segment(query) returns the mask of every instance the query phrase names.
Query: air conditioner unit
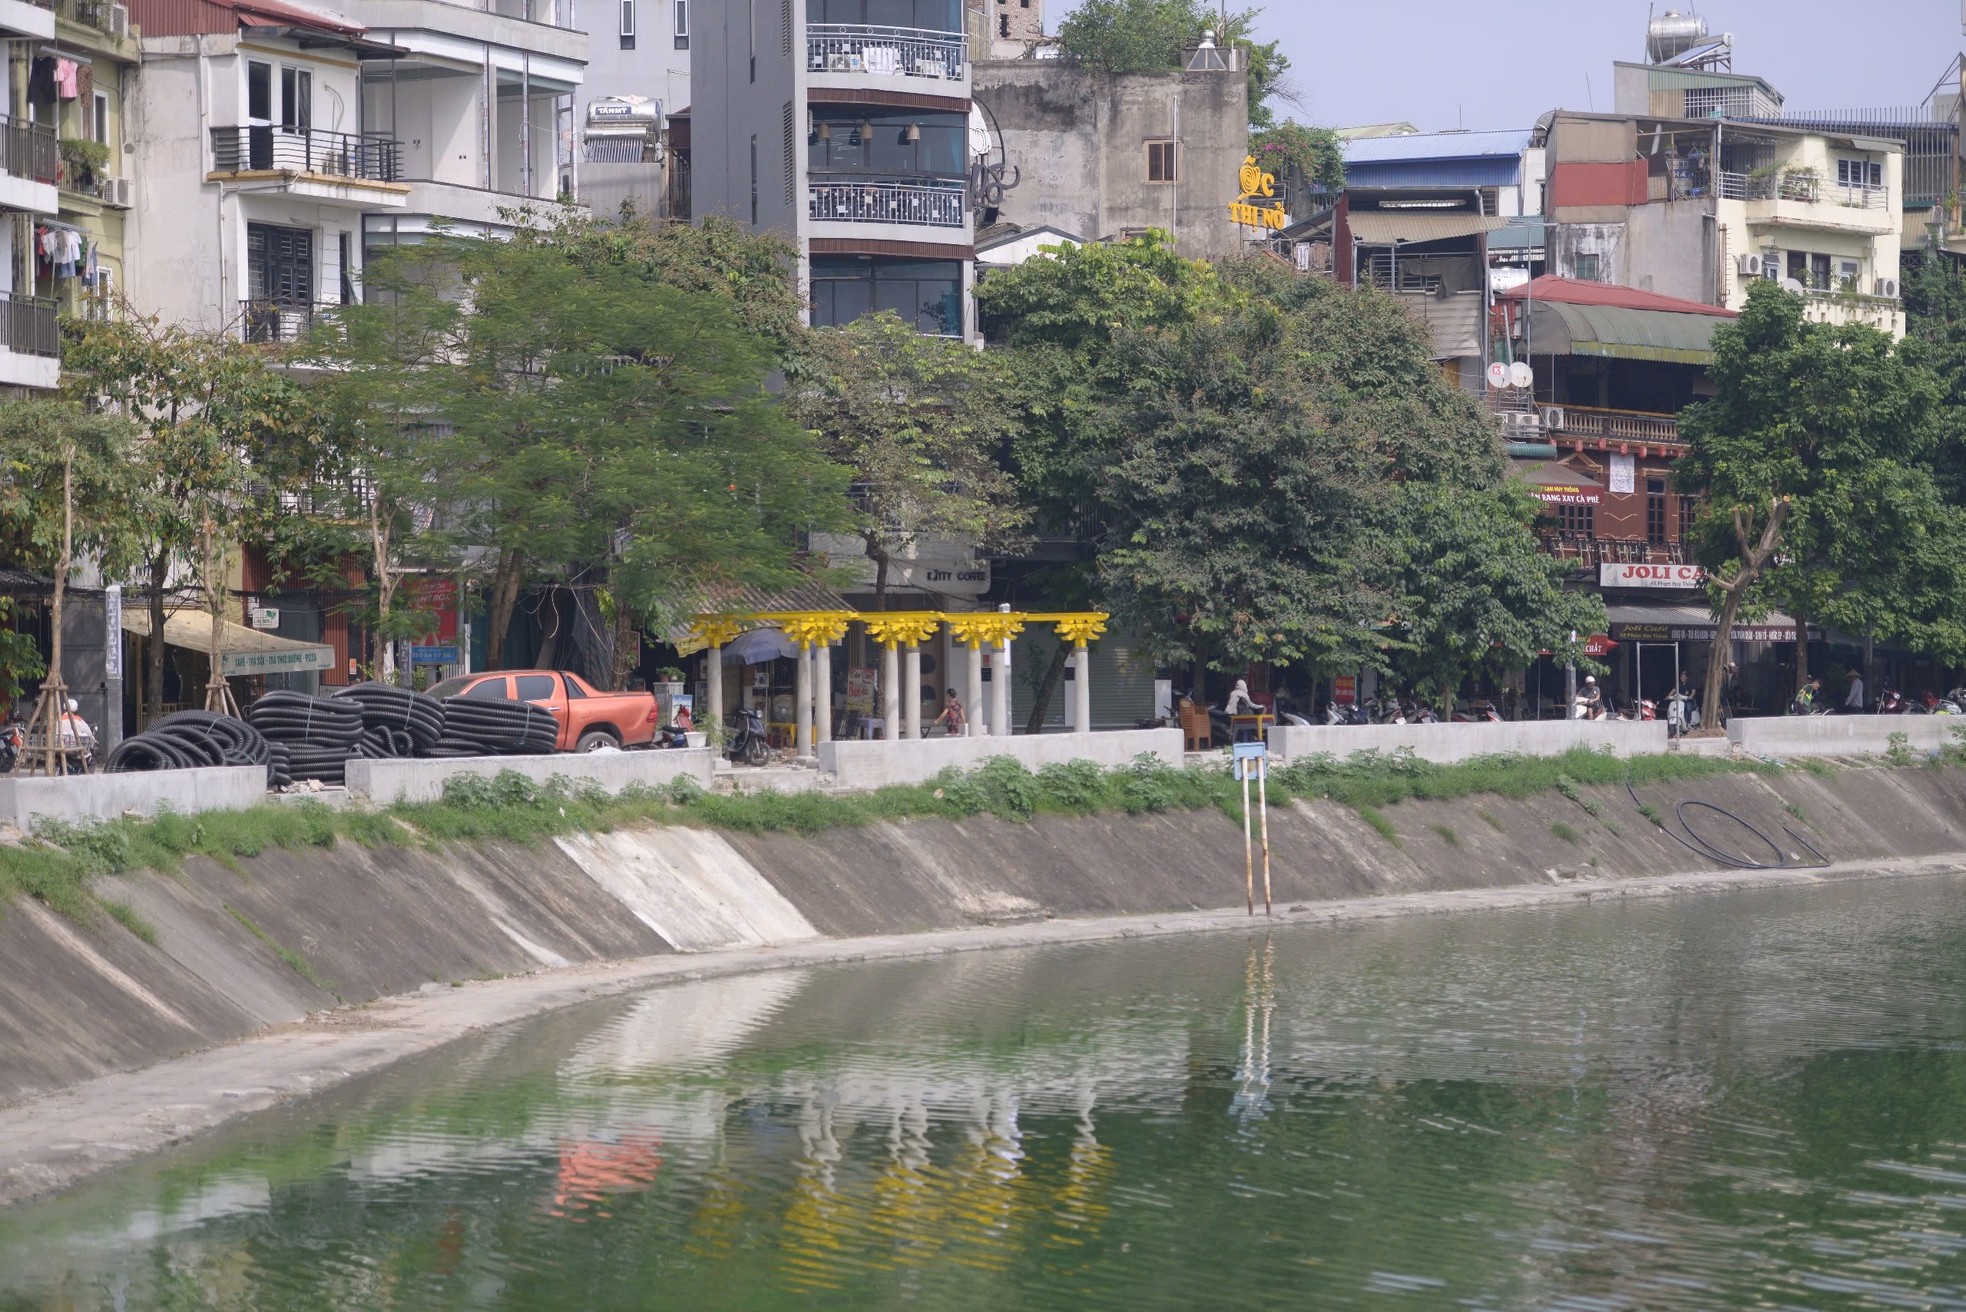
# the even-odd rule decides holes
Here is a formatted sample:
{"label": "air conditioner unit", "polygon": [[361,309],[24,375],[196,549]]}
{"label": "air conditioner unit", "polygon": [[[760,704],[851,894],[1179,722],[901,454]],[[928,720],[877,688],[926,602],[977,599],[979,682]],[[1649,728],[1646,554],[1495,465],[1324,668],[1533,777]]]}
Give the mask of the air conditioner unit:
{"label": "air conditioner unit", "polygon": [[1514,432],[1540,432],[1542,425],[1542,417],[1534,412],[1512,412],[1503,412],[1502,418],[1505,429]]}
{"label": "air conditioner unit", "polygon": [[128,37],[129,11],[127,6],[122,4],[111,4],[108,10],[107,30],[112,37],[119,39]]}
{"label": "air conditioner unit", "polygon": [[1541,415],[1543,424],[1548,428],[1554,430],[1563,429],[1566,419],[1564,410],[1560,407],[1551,406],[1542,408]]}
{"label": "air conditioner unit", "polygon": [[828,72],[864,72],[864,60],[861,54],[834,53],[826,56],[826,67]]}
{"label": "air conditioner unit", "polygon": [[1759,254],[1743,254],[1738,259],[1738,270],[1741,276],[1749,278],[1758,278],[1764,276],[1764,260]]}
{"label": "air conditioner unit", "polygon": [[1875,294],[1881,298],[1895,300],[1900,296],[1900,286],[1898,280],[1889,278],[1877,279],[1875,286]]}
{"label": "air conditioner unit", "polygon": [[947,76],[947,67],[943,62],[933,59],[916,59],[913,65],[914,76],[929,78],[942,78]]}
{"label": "air conditioner unit", "polygon": [[102,178],[99,189],[100,196],[104,203],[113,207],[128,209],[133,207],[133,180],[127,177]]}

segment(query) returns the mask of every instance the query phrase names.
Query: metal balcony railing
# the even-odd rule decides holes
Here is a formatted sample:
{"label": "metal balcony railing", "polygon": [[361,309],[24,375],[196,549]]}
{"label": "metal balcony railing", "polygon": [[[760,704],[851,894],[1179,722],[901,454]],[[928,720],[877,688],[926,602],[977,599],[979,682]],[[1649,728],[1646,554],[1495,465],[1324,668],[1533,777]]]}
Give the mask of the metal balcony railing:
{"label": "metal balcony railing", "polygon": [[307,336],[315,326],[340,309],[339,305],[310,303],[270,299],[242,300],[240,318],[242,338],[247,343],[268,344],[298,341]]}
{"label": "metal balcony railing", "polygon": [[50,299],[14,294],[8,294],[0,298],[0,343],[15,352],[53,358],[60,357],[60,345],[56,303]]}
{"label": "metal balcony railing", "polygon": [[0,167],[6,174],[52,185],[58,183],[60,160],[57,138],[48,127],[0,116]]}
{"label": "metal balcony railing", "polygon": [[275,126],[230,126],[211,128],[215,172],[228,173],[272,171],[304,173],[386,182],[400,181],[400,144],[395,138],[378,134],[350,134],[310,128]]}
{"label": "metal balcony railing", "polygon": [[1696,563],[1690,546],[1682,542],[1652,542],[1641,539],[1620,539],[1596,537],[1580,533],[1553,531],[1539,534],[1545,550],[1557,559],[1575,563],[1576,568],[1594,570],[1602,564],[1660,564],[1683,565]]}
{"label": "metal balcony railing", "polygon": [[1718,194],[1724,199],[1743,200],[1784,200],[1815,204],[1826,204],[1866,210],[1888,210],[1890,200],[1888,187],[1863,183],[1827,182],[1815,176],[1804,174],[1783,174],[1771,176],[1725,172],[1716,174]]}
{"label": "metal balcony railing", "polygon": [[812,179],[809,184],[809,217],[814,220],[881,223],[958,229],[966,226],[968,216],[965,183],[955,180],[903,181],[879,179],[851,179],[835,176]]}
{"label": "metal balcony railing", "polygon": [[865,73],[869,75],[947,80],[963,77],[967,50],[962,33],[856,24],[812,24],[807,27],[808,66],[811,71]]}

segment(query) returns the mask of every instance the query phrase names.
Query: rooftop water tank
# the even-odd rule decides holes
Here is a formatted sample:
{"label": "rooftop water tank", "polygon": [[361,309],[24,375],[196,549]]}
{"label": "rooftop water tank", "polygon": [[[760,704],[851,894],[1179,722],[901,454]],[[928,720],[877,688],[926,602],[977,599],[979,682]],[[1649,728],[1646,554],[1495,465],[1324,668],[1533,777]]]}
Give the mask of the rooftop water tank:
{"label": "rooftop water tank", "polygon": [[1666,62],[1709,40],[1709,33],[1705,20],[1694,14],[1683,15],[1676,11],[1669,11],[1650,20],[1648,26],[1647,56],[1649,61],[1656,64]]}

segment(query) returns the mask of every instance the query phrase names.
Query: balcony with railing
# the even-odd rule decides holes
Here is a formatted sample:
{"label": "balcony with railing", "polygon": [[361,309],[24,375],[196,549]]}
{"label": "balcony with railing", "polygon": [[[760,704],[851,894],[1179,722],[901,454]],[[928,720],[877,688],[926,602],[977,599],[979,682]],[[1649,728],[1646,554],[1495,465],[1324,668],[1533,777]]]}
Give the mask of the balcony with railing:
{"label": "balcony with railing", "polygon": [[253,125],[212,127],[213,174],[271,173],[367,183],[401,183],[401,147],[395,138],[375,133],[353,134],[303,127]]}
{"label": "balcony with railing", "polygon": [[1538,407],[1544,432],[1554,440],[1586,439],[1593,445],[1627,445],[1671,448],[1684,446],[1676,415],[1565,405]]}
{"label": "balcony with railing", "polygon": [[836,75],[856,86],[894,81],[916,83],[914,89],[933,93],[936,83],[967,83],[967,43],[962,33],[858,24],[814,23],[807,26],[808,72],[818,75]]}
{"label": "balcony with railing", "polygon": [[1691,546],[1683,542],[1654,542],[1646,540],[1605,538],[1583,533],[1551,530],[1538,535],[1546,552],[1580,572],[1587,571],[1594,573],[1604,564],[1688,565],[1696,563]]}
{"label": "balcony with railing", "polygon": [[13,352],[50,358],[60,358],[60,344],[56,302],[50,299],[11,293],[0,295],[0,345]]}
{"label": "balcony with railing", "polygon": [[[57,184],[60,172],[60,158],[57,138],[50,128],[13,118],[0,117],[0,172],[12,178],[52,187]],[[45,211],[53,213],[55,198],[50,193]]]}
{"label": "balcony with railing", "polygon": [[1750,224],[1769,223],[1879,233],[1893,231],[1901,220],[1894,210],[1889,188],[1881,185],[1827,180],[1809,170],[1787,170],[1771,173],[1716,172],[1715,190],[1720,199],[1746,202]]}
{"label": "balcony with railing", "polygon": [[267,345],[299,342],[304,339],[320,324],[341,309],[338,304],[321,304],[273,299],[259,299],[240,302],[240,323],[242,340],[248,343]]}
{"label": "balcony with railing", "polygon": [[968,214],[965,183],[954,179],[929,179],[907,180],[836,176],[815,176],[809,180],[809,218],[814,222],[876,224],[936,230],[959,235],[967,230]]}

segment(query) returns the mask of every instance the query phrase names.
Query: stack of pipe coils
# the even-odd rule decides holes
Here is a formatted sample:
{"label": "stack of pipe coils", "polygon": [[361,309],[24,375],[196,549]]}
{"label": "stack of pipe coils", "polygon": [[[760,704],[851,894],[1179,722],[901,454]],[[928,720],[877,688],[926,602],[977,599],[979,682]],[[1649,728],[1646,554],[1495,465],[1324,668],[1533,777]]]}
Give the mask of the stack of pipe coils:
{"label": "stack of pipe coils", "polygon": [[345,781],[345,763],[350,757],[364,754],[364,726],[362,708],[358,703],[309,696],[302,693],[280,690],[267,693],[254,703],[247,714],[252,726],[276,747],[285,747],[288,780],[311,779],[339,785]]}
{"label": "stack of pipe coils", "polygon": [[549,711],[529,703],[453,697],[442,700],[444,728],[440,741],[424,754],[435,757],[453,757],[494,755],[548,755],[558,750],[559,724]]}
{"label": "stack of pipe coils", "polygon": [[369,759],[404,758],[425,755],[443,739],[444,719],[441,701],[410,689],[380,683],[363,683],[337,691],[334,700],[359,706],[364,727],[356,755]]}
{"label": "stack of pipe coils", "polygon": [[284,755],[253,725],[234,717],[201,710],[185,710],[162,718],[143,732],[122,740],[107,756],[104,767],[111,772],[138,772],[218,766],[261,766],[267,768],[270,785],[279,786],[284,769]]}

